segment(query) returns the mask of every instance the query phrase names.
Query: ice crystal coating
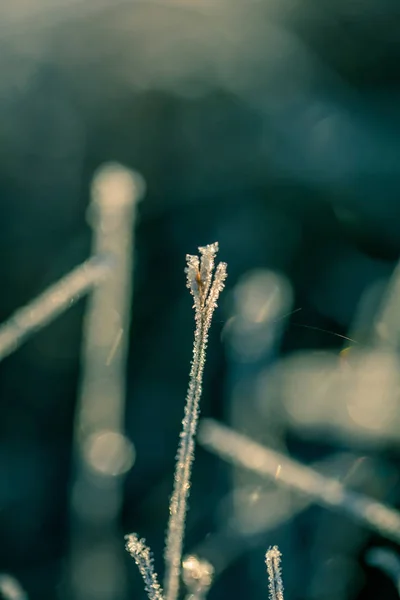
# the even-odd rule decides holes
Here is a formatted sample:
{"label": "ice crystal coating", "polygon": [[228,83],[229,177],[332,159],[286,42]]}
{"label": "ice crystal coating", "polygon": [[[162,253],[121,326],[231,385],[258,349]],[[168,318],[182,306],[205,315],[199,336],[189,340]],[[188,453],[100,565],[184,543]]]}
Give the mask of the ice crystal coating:
{"label": "ice crystal coating", "polygon": [[269,596],[270,600],[284,600],[283,591],[283,586],[280,562],[281,564],[281,554],[277,546],[274,546],[269,548],[266,554],[265,559],[268,574],[269,582]]}
{"label": "ice crystal coating", "polygon": [[194,555],[190,555],[185,558],[182,565],[183,569],[182,577],[188,591],[190,600],[203,600],[205,597],[212,583],[214,572],[214,568],[207,560],[201,559]]}
{"label": "ice crystal coating", "polygon": [[139,539],[136,534],[133,533],[126,536],[126,549],[131,555],[133,557],[145,583],[145,587],[149,600],[163,600],[162,588],[158,582],[158,579],[153,567],[153,559],[149,548],[144,539]]}
{"label": "ice crystal coating", "polygon": [[202,383],[209,329],[215,307],[220,293],[224,287],[224,283],[227,276],[226,263],[219,263],[214,271],[215,256],[218,250],[218,242],[199,248],[200,257],[192,255],[186,255],[187,265],[186,269],[187,285],[194,299],[195,319],[195,330],[192,361],[182,429],[180,436],[174,480],[174,488],[170,503],[170,515],[167,534],[165,554],[166,571],[165,586],[166,600],[177,600],[179,591],[179,581],[181,569],[184,528],[187,509],[187,502],[190,490],[190,480],[194,454],[195,437],[197,428],[199,412],[199,405],[202,389]]}

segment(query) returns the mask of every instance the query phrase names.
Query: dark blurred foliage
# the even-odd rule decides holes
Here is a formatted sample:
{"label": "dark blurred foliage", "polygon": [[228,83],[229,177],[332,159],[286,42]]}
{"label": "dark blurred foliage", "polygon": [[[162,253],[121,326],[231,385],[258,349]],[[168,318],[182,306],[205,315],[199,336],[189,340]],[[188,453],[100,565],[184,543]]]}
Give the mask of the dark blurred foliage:
{"label": "dark blurred foliage", "polygon": [[[229,295],[241,276],[253,268],[269,268],[285,274],[293,286],[295,311],[286,324],[279,352],[283,355],[299,349],[341,349],[348,333],[362,293],[374,282],[388,280],[400,252],[400,154],[400,6],[395,0],[247,2],[102,2],[18,2],[0,7],[0,243],[1,321],[86,257],[90,251],[90,230],[85,217],[92,173],[103,161],[118,161],[143,173],[149,190],[140,207],[135,246],[135,264],[126,425],[138,455],[127,481],[121,533],[134,530],[147,538],[155,552],[159,571],[192,343],[192,316],[183,273],[185,253],[216,240],[229,267],[228,288],[212,328],[202,407],[203,414],[224,419],[228,413],[227,358],[220,338],[230,310]],[[67,550],[72,427],[77,390],[84,301],[46,328],[0,365],[0,570],[18,576],[33,600],[62,597],[62,576]],[[350,575],[340,598],[396,598],[394,587],[381,573],[365,565],[364,552],[372,543],[390,544],[364,533],[347,519],[311,507],[266,535],[235,561],[217,581],[209,599],[267,597],[263,560],[265,548],[292,535],[290,548],[282,544],[288,600],[332,598],[329,582],[339,578],[320,569],[315,584],[316,548],[341,533],[363,539],[353,552],[349,546]],[[218,526],[216,508],[230,489],[230,469],[200,449],[196,459],[187,530],[187,548],[191,549]],[[292,453],[306,462],[349,448],[309,441],[287,430],[284,436]],[[388,482],[384,474],[362,490],[393,505],[400,504],[398,474]],[[378,467],[397,464],[399,445],[389,443],[365,451]],[[128,567],[136,597],[145,597],[133,563]]]}

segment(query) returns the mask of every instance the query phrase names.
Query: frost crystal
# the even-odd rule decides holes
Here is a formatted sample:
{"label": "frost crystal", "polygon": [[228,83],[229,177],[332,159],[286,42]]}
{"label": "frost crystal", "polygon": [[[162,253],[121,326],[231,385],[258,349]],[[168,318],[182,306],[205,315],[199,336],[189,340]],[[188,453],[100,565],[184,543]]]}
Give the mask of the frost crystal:
{"label": "frost crystal", "polygon": [[227,274],[226,269],[226,263],[219,263],[214,272],[215,257],[218,250],[218,242],[199,248],[200,257],[191,255],[186,256],[187,265],[186,269],[187,285],[194,299],[195,319],[196,326],[195,331],[192,361],[182,429],[178,450],[173,492],[170,503],[170,515],[166,543],[165,556],[166,568],[165,587],[167,600],[177,600],[179,591],[179,581],[181,569],[184,529],[190,485],[191,470],[194,457],[194,440],[197,428],[199,412],[199,405],[202,389],[202,382],[209,328],[219,295],[223,288]]}
{"label": "frost crystal", "polygon": [[193,554],[185,558],[182,565],[183,569],[183,580],[189,593],[186,600],[203,600],[205,597],[212,583],[214,572],[213,566],[206,560],[202,560]]}

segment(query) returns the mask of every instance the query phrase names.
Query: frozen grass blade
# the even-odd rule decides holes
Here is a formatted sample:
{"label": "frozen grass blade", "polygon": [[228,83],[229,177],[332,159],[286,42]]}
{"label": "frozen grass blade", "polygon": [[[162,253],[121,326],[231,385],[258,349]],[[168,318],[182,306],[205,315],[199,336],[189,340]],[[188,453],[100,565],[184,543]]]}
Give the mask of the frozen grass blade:
{"label": "frozen grass blade", "polygon": [[154,570],[153,565],[153,559],[149,548],[146,544],[144,539],[139,539],[136,534],[130,534],[125,536],[126,542],[126,548],[135,561],[142,576],[145,585],[145,589],[147,593],[149,600],[163,600],[163,596],[161,587],[158,581],[157,575]]}
{"label": "frozen grass blade", "polygon": [[[309,496],[322,505],[329,507],[350,516],[364,526],[375,532],[400,544],[400,513],[392,508],[361,494],[351,491],[338,481],[330,477],[326,477],[315,470],[296,461],[287,456],[267,448],[255,442],[243,435],[210,419],[201,422],[198,439],[201,445],[232,464],[241,466]],[[275,476],[279,466],[279,477]]]}
{"label": "frozen grass blade", "polygon": [[282,580],[280,562],[281,564],[281,554],[277,546],[274,546],[269,548],[266,554],[265,559],[265,563],[266,563],[269,581],[269,596],[270,600],[284,600],[283,589],[283,584]]}
{"label": "frozen grass blade", "polygon": [[225,263],[219,263],[214,273],[215,258],[219,245],[215,243],[204,247],[199,247],[200,257],[187,254],[187,285],[194,299],[195,319],[196,326],[195,331],[192,362],[182,430],[178,450],[173,492],[170,503],[170,515],[167,534],[165,554],[166,571],[165,582],[166,600],[177,600],[179,591],[179,582],[181,569],[185,519],[187,511],[187,502],[190,490],[190,482],[194,453],[195,437],[197,429],[200,401],[208,335],[213,313],[220,293],[224,287],[224,283],[227,275]]}

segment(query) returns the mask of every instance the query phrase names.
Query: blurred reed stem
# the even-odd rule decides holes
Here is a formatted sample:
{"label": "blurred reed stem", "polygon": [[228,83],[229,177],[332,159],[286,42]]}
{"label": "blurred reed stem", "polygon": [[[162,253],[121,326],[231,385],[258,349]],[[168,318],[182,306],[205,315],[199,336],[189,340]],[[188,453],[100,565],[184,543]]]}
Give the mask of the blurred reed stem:
{"label": "blurred reed stem", "polygon": [[76,413],[73,445],[74,457],[74,469],[71,496],[70,584],[72,597],[76,600],[118,600],[125,597],[125,579],[118,521],[122,499],[123,474],[133,465],[134,448],[123,432],[124,427],[126,366],[129,336],[133,267],[136,206],[144,192],[144,182],[139,175],[117,164],[103,166],[95,175],[92,186],[92,200],[89,210],[89,217],[93,230],[93,254],[104,253],[111,255],[115,263],[112,273],[104,283],[96,288],[89,301],[85,320],[82,351],[82,372],[80,390]]}
{"label": "blurred reed stem", "polygon": [[294,460],[289,457],[258,444],[247,437],[211,419],[203,419],[199,428],[198,442],[205,448],[232,464],[243,467],[289,487],[312,498],[321,505],[331,508],[350,516],[364,526],[384,537],[400,543],[400,513],[390,507],[359,493],[351,491],[338,481],[332,478],[324,476],[313,469]]}
{"label": "blurred reed stem", "polygon": [[18,310],[4,323],[0,327],[0,361],[15,351],[34,334],[47,325],[71,306],[84,295],[105,280],[110,274],[112,270],[112,262],[109,258],[95,255],[74,269],[46,290],[31,302]]}

